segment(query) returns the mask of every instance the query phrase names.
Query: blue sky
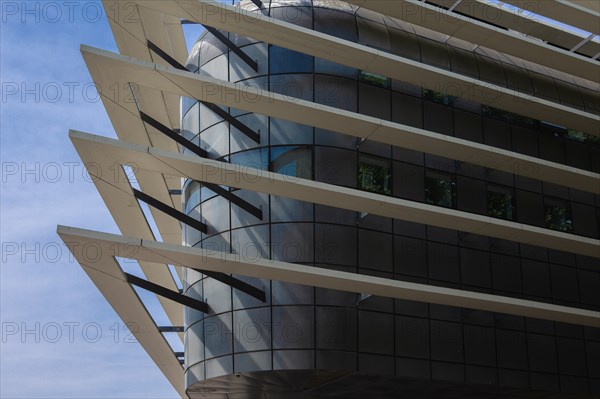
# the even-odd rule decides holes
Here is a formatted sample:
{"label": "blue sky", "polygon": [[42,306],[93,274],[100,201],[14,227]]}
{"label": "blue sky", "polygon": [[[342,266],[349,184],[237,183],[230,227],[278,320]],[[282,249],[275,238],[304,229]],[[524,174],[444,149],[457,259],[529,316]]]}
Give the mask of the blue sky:
{"label": "blue sky", "polygon": [[[56,233],[56,226],[60,224],[118,233],[117,228],[94,186],[86,177],[82,164],[68,138],[68,129],[73,129],[114,137],[114,131],[103,107],[91,85],[91,80],[79,50],[81,43],[113,51],[118,51],[99,1],[65,3],[42,1],[17,2],[0,0],[1,13],[0,36],[0,79],[1,83],[0,142],[2,172],[0,227],[2,250],[2,263],[0,271],[0,315],[2,330],[0,361],[0,398],[162,398],[177,397],[176,393],[138,343],[127,342],[124,325],[77,263],[73,261]],[[151,297],[144,295],[152,312],[156,310]],[[155,312],[159,324],[166,319],[159,312]],[[197,28],[188,38],[193,41],[198,35]]]}

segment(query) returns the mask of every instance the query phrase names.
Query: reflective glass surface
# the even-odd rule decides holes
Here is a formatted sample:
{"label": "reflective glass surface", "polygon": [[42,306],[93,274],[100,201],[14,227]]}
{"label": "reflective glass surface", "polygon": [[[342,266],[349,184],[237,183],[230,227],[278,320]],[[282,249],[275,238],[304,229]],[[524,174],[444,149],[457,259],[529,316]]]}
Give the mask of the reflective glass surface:
{"label": "reflective glass surface", "polygon": [[272,147],[271,152],[270,170],[282,174],[307,179],[313,179],[313,174],[312,149],[305,147]]}
{"label": "reflective glass surface", "polygon": [[391,195],[391,165],[389,160],[363,155],[359,156],[358,173],[358,188],[368,191],[384,194]]}
{"label": "reflective glass surface", "polygon": [[449,174],[431,171],[426,171],[425,178],[425,198],[427,203],[445,207],[453,208],[456,204],[456,183],[454,177]]}
{"label": "reflective glass surface", "polygon": [[512,190],[510,189],[497,186],[489,185],[487,189],[488,209],[488,215],[497,218],[509,220],[513,220],[513,212],[514,202]]}
{"label": "reflective glass surface", "polygon": [[572,231],[572,222],[567,203],[564,201],[553,199],[547,199],[544,201],[545,215],[545,223],[548,228],[561,231],[568,232]]}

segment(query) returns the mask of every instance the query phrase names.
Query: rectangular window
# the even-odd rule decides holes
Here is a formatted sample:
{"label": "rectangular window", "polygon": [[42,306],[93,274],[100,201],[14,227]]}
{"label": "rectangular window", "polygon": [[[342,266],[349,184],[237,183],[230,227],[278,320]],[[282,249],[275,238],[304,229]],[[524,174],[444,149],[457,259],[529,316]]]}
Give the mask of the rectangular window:
{"label": "rectangular window", "polygon": [[359,80],[366,83],[380,87],[386,88],[390,88],[390,79],[382,75],[364,71],[360,71],[359,76]]}
{"label": "rectangular window", "polygon": [[448,95],[444,95],[444,94],[436,91],[427,89],[423,89],[423,98],[429,101],[449,106],[452,106],[456,98],[455,96]]}
{"label": "rectangular window", "polygon": [[488,215],[492,217],[508,220],[514,220],[514,196],[511,189],[497,186],[487,186],[487,203]]}
{"label": "rectangular window", "polygon": [[391,195],[391,164],[389,160],[365,155],[360,155],[359,159],[358,176],[358,187],[363,190],[369,191],[381,194]]}
{"label": "rectangular window", "polygon": [[456,208],[456,184],[455,177],[450,174],[434,171],[426,171],[425,182],[425,192],[426,202],[430,204],[451,208]]}
{"label": "rectangular window", "polygon": [[544,202],[545,212],[545,224],[547,228],[565,232],[572,232],[572,219],[566,201],[554,199],[545,198]]}
{"label": "rectangular window", "polygon": [[572,129],[567,129],[567,132],[566,137],[572,140],[577,141],[584,143],[600,144],[600,137],[587,134],[583,132]]}

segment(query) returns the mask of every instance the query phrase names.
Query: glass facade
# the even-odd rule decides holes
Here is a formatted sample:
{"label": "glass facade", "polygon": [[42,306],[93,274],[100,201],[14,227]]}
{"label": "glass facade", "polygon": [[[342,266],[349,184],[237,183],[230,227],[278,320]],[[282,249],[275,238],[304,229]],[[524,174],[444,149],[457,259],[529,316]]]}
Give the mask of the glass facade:
{"label": "glass facade", "polygon": [[[194,271],[186,270],[184,289],[186,294],[207,301],[212,310],[209,315],[186,309],[186,385],[191,390],[207,379],[235,374],[272,370],[328,370],[485,385],[491,390],[504,388],[600,394],[600,329],[577,326],[488,312],[376,297],[361,298],[359,294],[235,276],[267,292],[265,303]],[[262,210],[264,217],[260,220],[196,182],[186,181],[184,187],[184,212],[209,225],[207,234],[184,227],[185,245],[238,254],[243,260],[272,259],[330,269],[559,304],[593,310],[600,310],[600,271],[596,259],[479,235],[368,215],[237,189],[234,193]],[[182,129],[186,137],[208,151],[210,158],[299,178],[314,180],[593,238],[600,238],[600,196],[498,171],[493,164],[486,168],[391,146],[234,109],[225,110],[261,136],[258,144],[193,99],[182,99]],[[187,68],[225,80],[502,148],[598,173],[600,169],[600,144],[590,135],[466,101],[442,90],[425,89],[222,31],[260,64],[256,73],[208,32],[199,39],[197,52]],[[275,0],[265,3],[264,12],[282,20],[553,101],[597,113],[598,93],[535,71],[488,52],[468,52],[382,16],[357,13],[355,8],[335,1]],[[256,9],[252,1],[242,1],[243,8]]]}

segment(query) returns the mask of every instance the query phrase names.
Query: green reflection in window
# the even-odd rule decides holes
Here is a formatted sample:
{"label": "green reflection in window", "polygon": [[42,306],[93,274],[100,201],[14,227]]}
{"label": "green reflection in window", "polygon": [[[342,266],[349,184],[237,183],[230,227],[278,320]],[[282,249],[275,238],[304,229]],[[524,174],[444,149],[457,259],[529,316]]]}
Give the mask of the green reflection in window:
{"label": "green reflection in window", "polygon": [[535,119],[503,110],[487,105],[482,105],[482,114],[489,117],[502,120],[509,121],[512,123],[534,128],[539,125],[539,121]]}
{"label": "green reflection in window", "polygon": [[359,156],[358,187],[363,190],[369,191],[381,194],[391,195],[391,170],[390,161],[384,159],[363,155]]}
{"label": "green reflection in window", "polygon": [[427,171],[425,179],[425,195],[427,203],[450,208],[454,208],[456,204],[456,183],[454,178],[452,175],[444,173],[431,171]]}
{"label": "green reflection in window", "polygon": [[271,157],[270,170],[277,173],[307,179],[313,179],[312,168],[312,152],[311,148],[302,146],[284,146],[280,147],[271,147]]}
{"label": "green reflection in window", "polygon": [[584,143],[600,144],[600,136],[593,136],[580,131],[575,130],[571,129],[568,129],[566,134],[567,138]]}
{"label": "green reflection in window", "polygon": [[489,186],[487,190],[487,203],[488,215],[497,218],[508,220],[514,220],[513,209],[513,195],[511,189],[499,187]]}
{"label": "green reflection in window", "polygon": [[432,90],[427,89],[423,89],[423,98],[429,101],[445,105],[452,106],[456,98],[455,96],[445,95],[442,93]]}
{"label": "green reflection in window", "polygon": [[390,79],[382,75],[364,71],[360,71],[359,76],[360,81],[374,85],[379,87],[388,88],[390,87]]}
{"label": "green reflection in window", "polygon": [[572,231],[572,220],[567,205],[565,201],[550,199],[545,199],[544,203],[545,205],[545,223],[547,228],[560,231],[567,232]]}

